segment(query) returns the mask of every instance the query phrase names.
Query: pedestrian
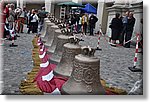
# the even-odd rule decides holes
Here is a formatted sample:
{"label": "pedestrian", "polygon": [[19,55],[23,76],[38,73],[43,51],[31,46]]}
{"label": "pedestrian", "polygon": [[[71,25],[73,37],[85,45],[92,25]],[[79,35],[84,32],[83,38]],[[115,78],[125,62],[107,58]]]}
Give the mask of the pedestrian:
{"label": "pedestrian", "polygon": [[75,15],[72,15],[71,20],[71,32],[74,32],[74,28],[76,23],[76,19]]}
{"label": "pedestrian", "polygon": [[82,32],[81,31],[82,23],[82,16],[80,14],[79,18],[78,29],[78,33]]}
{"label": "pedestrian", "polygon": [[119,44],[123,46],[124,38],[124,36],[126,33],[127,22],[128,22],[129,11],[127,11],[123,17],[122,19],[123,25],[123,29],[119,39]]}
{"label": "pedestrian", "polygon": [[76,33],[80,32],[79,31],[79,26],[80,16],[78,12],[77,12],[75,17],[76,21],[75,28]]}
{"label": "pedestrian", "polygon": [[83,30],[85,34],[86,35],[88,23],[88,15],[85,13],[82,17],[82,22]]}
{"label": "pedestrian", "polygon": [[38,11],[39,10],[35,9],[35,14],[36,18],[35,16],[36,21],[34,27],[35,25],[35,29],[34,33],[38,33],[38,28],[39,20],[38,15]]}
{"label": "pedestrian", "polygon": [[[135,21],[136,21],[133,15],[133,12],[130,12],[129,14],[128,21],[126,29],[125,42],[129,41],[130,39],[131,41],[132,34],[134,29]],[[124,47],[126,48],[130,48],[130,42],[129,42],[125,44]]]}
{"label": "pedestrian", "polygon": [[[27,26],[28,30],[30,26],[30,20],[29,20],[31,15],[31,11],[29,10],[27,14]],[[27,31],[27,33],[28,33],[28,32]]]}
{"label": "pedestrian", "polygon": [[3,12],[4,15],[3,18],[5,25],[9,27],[8,20],[9,14],[9,10],[10,4],[7,4],[4,9]]}
{"label": "pedestrian", "polygon": [[95,25],[98,20],[98,18],[93,14],[92,13],[89,19],[89,22],[90,34],[91,35],[93,36],[94,34],[93,33],[95,26]]}
{"label": "pedestrian", "polygon": [[111,26],[110,26],[112,31],[111,40],[112,38],[112,43],[113,45],[116,44],[116,40],[120,40],[119,39],[122,29],[123,24],[121,19],[120,18],[120,14],[118,13],[116,13],[115,18],[113,18],[111,22]]}
{"label": "pedestrian", "polygon": [[3,23],[4,23],[2,27],[2,31],[4,32],[3,36],[5,39],[7,35],[9,35],[7,31],[6,33],[5,26],[9,27],[9,24],[6,24],[9,22],[7,20],[9,16],[9,9],[8,5],[5,5],[2,11],[4,12],[2,12],[3,16],[2,14],[3,18],[2,16],[3,20],[2,18]]}
{"label": "pedestrian", "polygon": [[37,24],[38,20],[37,11],[33,9],[32,10],[32,14],[30,15],[30,19],[29,20],[30,26],[28,30],[28,32],[29,34],[31,30],[33,34],[34,33],[37,33]]}
{"label": "pedestrian", "polygon": [[30,30],[31,32],[33,28],[33,25],[31,21],[33,19],[34,13],[34,9],[32,9],[31,12],[28,12],[28,18],[29,16],[28,25],[28,32],[26,33],[30,34]]}
{"label": "pedestrian", "polygon": [[21,33],[19,32],[23,33],[24,24],[25,22],[26,16],[27,10],[26,12],[26,7],[24,5],[23,9],[20,8],[18,16],[18,33]]}
{"label": "pedestrian", "polygon": [[45,7],[42,7],[42,9],[38,14],[40,26],[40,30],[38,31],[41,31],[43,26],[44,20],[44,18],[48,17],[47,16],[47,12],[45,11]]}
{"label": "pedestrian", "polygon": [[14,30],[15,24],[15,14],[16,16],[14,9],[14,4],[11,4],[9,10],[9,18],[8,16],[9,28],[10,30]]}

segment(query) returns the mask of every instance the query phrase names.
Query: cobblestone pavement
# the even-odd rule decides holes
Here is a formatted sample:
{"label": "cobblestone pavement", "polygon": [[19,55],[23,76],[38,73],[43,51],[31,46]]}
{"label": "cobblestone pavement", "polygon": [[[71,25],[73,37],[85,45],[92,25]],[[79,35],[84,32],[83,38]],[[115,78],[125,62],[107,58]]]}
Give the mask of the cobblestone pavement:
{"label": "cobblestone pavement", "polygon": [[[100,46],[102,49],[102,51],[96,51],[95,56],[96,56],[101,59],[100,60],[100,70],[101,78],[105,80],[107,80],[105,81],[113,86],[115,86],[124,89],[128,92],[129,92],[134,85],[135,82],[141,79],[142,79],[142,73],[132,72],[127,68],[133,66],[133,61],[135,49],[134,45],[130,48],[118,47],[113,47],[108,44],[104,39],[104,37],[102,37],[100,41]],[[19,89],[20,81],[26,77],[27,72],[28,72],[33,68],[32,61],[31,51],[32,47],[32,42],[31,42],[34,36],[35,35],[29,34],[20,34],[21,38],[20,36],[15,43],[19,46],[15,48],[11,48],[9,47],[10,41],[6,41],[4,46],[3,47],[4,52],[3,55],[4,60],[3,71],[3,94],[20,94]],[[91,46],[96,48],[97,44],[97,36],[88,36],[82,38],[86,41],[80,43],[82,46],[87,45]],[[142,68],[142,55],[138,53],[138,59],[137,68]],[[140,94],[140,91],[139,93],[136,94]],[[142,91],[142,90],[143,89],[139,90]]]}
{"label": "cobblestone pavement", "polygon": [[4,60],[3,67],[3,89],[2,94],[21,94],[19,90],[19,86],[22,79],[23,80],[26,76],[27,72],[31,72],[30,71],[32,68],[33,67],[32,60],[32,42],[34,36],[33,34],[29,34],[21,33],[23,34],[18,34],[20,35],[15,42],[16,45],[18,45],[18,47],[9,47],[10,41],[6,40],[4,45],[3,48],[3,62]]}

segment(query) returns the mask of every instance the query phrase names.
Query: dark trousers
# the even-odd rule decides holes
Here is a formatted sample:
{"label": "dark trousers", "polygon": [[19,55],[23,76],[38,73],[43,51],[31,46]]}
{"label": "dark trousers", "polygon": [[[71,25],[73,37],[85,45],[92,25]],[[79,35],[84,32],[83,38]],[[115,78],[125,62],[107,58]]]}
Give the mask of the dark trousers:
{"label": "dark trousers", "polygon": [[119,39],[119,43],[122,44],[123,44],[124,40],[124,36],[126,32],[126,25],[124,25],[122,32],[120,35]]}
{"label": "dark trousers", "polygon": [[31,30],[32,32],[33,25],[31,21],[28,25],[28,34],[29,34]]}
{"label": "dark trousers", "polygon": [[37,33],[38,31],[38,23],[36,22],[30,22],[28,32],[29,34],[31,30],[32,32],[33,33]]}
{"label": "dark trousers", "polygon": [[[132,35],[133,31],[127,31],[125,37],[125,42],[129,41],[130,40],[131,40]],[[125,47],[130,48],[130,42],[129,42],[125,44]]]}
{"label": "dark trousers", "polygon": [[44,20],[41,20],[40,23],[40,28],[39,32],[41,32],[42,29],[44,24]]}
{"label": "dark trousers", "polygon": [[77,26],[77,32],[79,33],[81,30],[81,26],[83,25],[79,24]]}
{"label": "dark trousers", "polygon": [[94,28],[94,27],[90,25],[89,28],[90,26],[90,35],[95,35],[93,34]]}
{"label": "dark trousers", "polygon": [[87,28],[87,24],[86,21],[83,25],[83,28],[86,36]]}

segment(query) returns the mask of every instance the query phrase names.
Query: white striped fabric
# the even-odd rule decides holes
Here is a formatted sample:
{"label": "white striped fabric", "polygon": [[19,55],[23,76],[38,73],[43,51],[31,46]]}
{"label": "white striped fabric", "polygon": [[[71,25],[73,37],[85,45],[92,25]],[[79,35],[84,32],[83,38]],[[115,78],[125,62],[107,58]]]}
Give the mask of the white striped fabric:
{"label": "white striped fabric", "polygon": [[61,95],[61,93],[57,87],[51,94],[52,95]]}
{"label": "white striped fabric", "polygon": [[44,58],[45,54],[46,56],[46,52],[45,52],[41,55],[38,56],[41,58],[41,59]]}
{"label": "white striped fabric", "polygon": [[45,62],[47,63],[42,63],[41,62],[40,67],[48,67],[49,63],[49,61]]}
{"label": "white striped fabric", "polygon": [[40,50],[42,53],[44,50],[44,44]]}
{"label": "white striped fabric", "polygon": [[41,43],[38,43],[39,46]]}
{"label": "white striped fabric", "polygon": [[49,81],[54,77],[53,70],[51,72],[44,76],[42,76],[42,80],[45,81]]}

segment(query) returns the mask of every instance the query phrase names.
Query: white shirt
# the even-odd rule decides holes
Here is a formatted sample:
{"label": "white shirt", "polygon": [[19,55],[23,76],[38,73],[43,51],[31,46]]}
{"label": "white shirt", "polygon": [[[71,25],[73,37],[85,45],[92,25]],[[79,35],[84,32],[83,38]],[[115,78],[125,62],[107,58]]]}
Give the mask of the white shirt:
{"label": "white shirt", "polygon": [[82,17],[80,17],[79,22],[79,24],[82,24]]}
{"label": "white shirt", "polygon": [[22,9],[20,17],[25,17],[25,13]]}
{"label": "white shirt", "polygon": [[[35,22],[38,21],[39,18],[38,17],[36,13],[33,17],[33,20],[32,18],[31,22]],[[32,13],[31,16],[33,15]]]}

